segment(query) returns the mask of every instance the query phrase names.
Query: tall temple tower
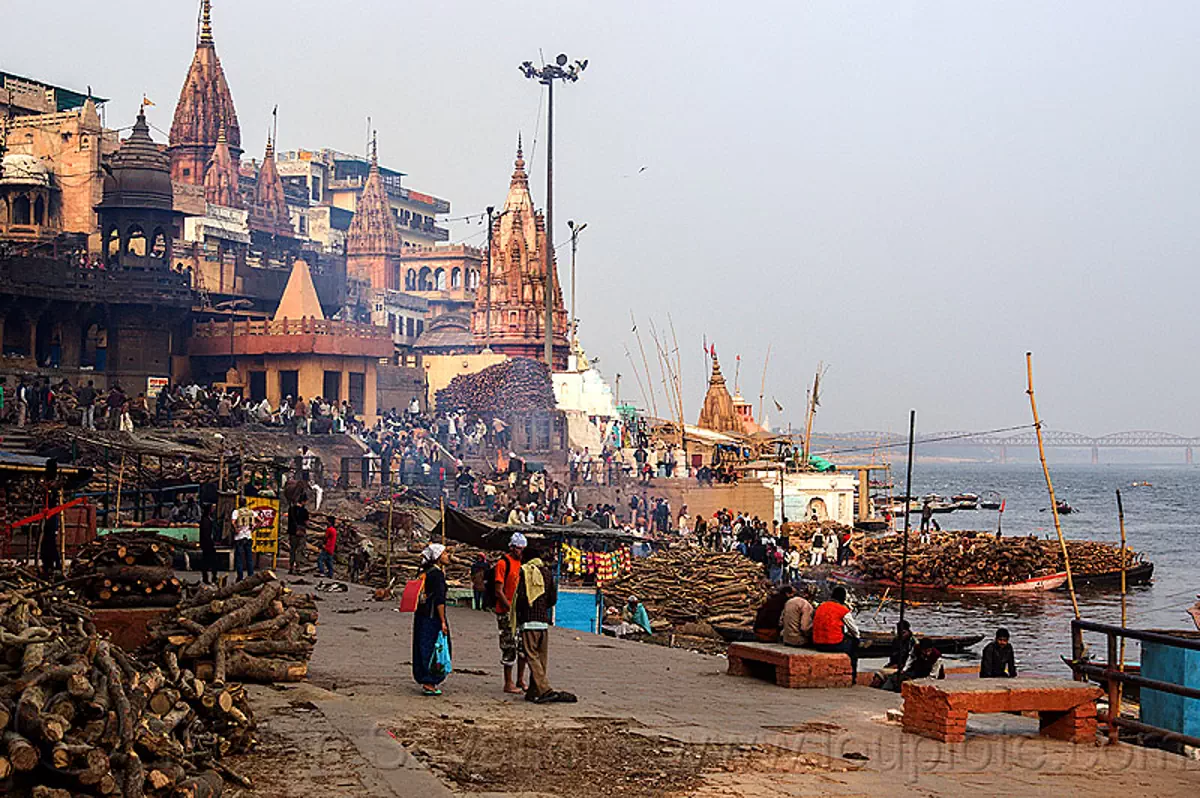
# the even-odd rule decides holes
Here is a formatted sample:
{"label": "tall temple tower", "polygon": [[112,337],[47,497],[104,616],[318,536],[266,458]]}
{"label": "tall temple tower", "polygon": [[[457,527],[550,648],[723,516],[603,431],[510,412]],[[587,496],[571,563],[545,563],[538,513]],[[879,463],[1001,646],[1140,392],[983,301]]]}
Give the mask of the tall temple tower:
{"label": "tall temple tower", "polygon": [[258,172],[253,203],[250,211],[249,222],[252,229],[275,236],[291,238],[296,235],[291,223],[282,181],[277,170],[273,137],[268,137],[264,160]]}
{"label": "tall temple tower", "polygon": [[375,291],[397,290],[401,289],[400,272],[401,239],[379,169],[376,144],[372,141],[369,172],[347,234],[346,244],[348,280],[359,282]]}
{"label": "tall temple tower", "polygon": [[222,128],[235,175],[238,171],[242,152],[239,123],[230,90],[216,52],[211,25],[211,0],[202,0],[200,29],[194,57],[181,91],[169,136],[169,151],[171,159],[171,177],[174,182],[199,186],[204,185],[208,166],[216,149]]}
{"label": "tall temple tower", "polygon": [[[476,293],[471,329],[477,343],[507,355],[537,359],[543,358],[545,293],[548,269],[556,268],[553,254],[547,252],[545,221],[542,213],[535,210],[529,188],[522,148],[519,142],[508,195],[501,215],[493,221],[490,275],[485,260],[480,288]],[[569,347],[567,337],[568,320],[559,283],[555,278],[553,325],[554,368],[566,368]]]}

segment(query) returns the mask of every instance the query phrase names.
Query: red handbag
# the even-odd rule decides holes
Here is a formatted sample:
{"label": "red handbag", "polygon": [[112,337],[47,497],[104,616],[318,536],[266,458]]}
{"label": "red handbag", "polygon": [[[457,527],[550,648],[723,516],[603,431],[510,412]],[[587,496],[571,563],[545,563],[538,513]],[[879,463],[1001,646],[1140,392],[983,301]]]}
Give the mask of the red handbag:
{"label": "red handbag", "polygon": [[419,604],[421,595],[423,591],[425,579],[425,575],[422,575],[416,579],[409,581],[405,586],[401,597],[399,609],[401,613],[410,613],[415,612]]}

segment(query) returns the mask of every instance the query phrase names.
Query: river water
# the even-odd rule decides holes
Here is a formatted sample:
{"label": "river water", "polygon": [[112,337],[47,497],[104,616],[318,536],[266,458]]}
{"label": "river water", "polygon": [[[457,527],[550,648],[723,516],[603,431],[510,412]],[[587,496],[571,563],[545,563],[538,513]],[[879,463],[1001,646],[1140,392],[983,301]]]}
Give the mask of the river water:
{"label": "river water", "polygon": [[[1128,546],[1155,564],[1153,585],[1131,588],[1128,598],[1128,625],[1135,628],[1195,629],[1187,610],[1200,592],[1198,517],[1200,510],[1200,467],[1164,465],[1071,465],[1051,466],[1056,495],[1076,509],[1073,514],[1060,516],[1066,537],[1119,543],[1119,528],[1115,490],[1121,489],[1125,511]],[[1070,622],[1074,613],[1066,590],[1031,595],[951,598],[936,593],[912,596],[923,603],[906,611],[916,631],[991,635],[999,625],[1010,629],[1020,671],[1061,676],[1070,674],[1059,655],[1070,655]],[[1055,534],[1044,478],[1038,464],[915,464],[912,495],[999,492],[1006,501],[1003,523],[1004,536],[1033,534],[1053,538]],[[1120,624],[1120,589],[1091,589],[1078,592],[1083,619]],[[898,607],[891,601],[880,611],[878,597],[860,596],[857,614],[866,628],[886,629],[898,619]],[[935,515],[942,528],[995,530],[998,512],[981,510]],[[1105,648],[1102,636],[1088,637],[1092,651],[1103,659]],[[896,496],[903,494],[903,464],[893,470]],[[1139,651],[1131,645],[1126,658],[1135,662]],[[1150,482],[1152,487],[1131,487],[1135,482]],[[982,643],[967,657],[978,657]],[[914,530],[920,523],[916,514],[911,520]]]}

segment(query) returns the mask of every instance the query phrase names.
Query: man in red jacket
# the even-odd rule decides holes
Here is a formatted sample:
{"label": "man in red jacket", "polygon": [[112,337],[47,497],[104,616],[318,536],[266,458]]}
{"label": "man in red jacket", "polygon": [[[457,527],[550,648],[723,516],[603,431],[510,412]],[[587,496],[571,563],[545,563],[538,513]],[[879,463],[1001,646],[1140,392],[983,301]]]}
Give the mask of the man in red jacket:
{"label": "man in red jacket", "polygon": [[[496,563],[495,572],[496,615],[504,676],[504,693],[520,694],[526,691],[525,678],[526,659],[521,639],[518,634],[515,603],[527,540],[521,532],[515,532],[510,539],[509,551]],[[513,676],[514,664],[517,670],[515,682]]]}
{"label": "man in red jacket", "polygon": [[318,555],[317,568],[318,575],[325,575],[332,580],[334,576],[334,557],[338,533],[333,516],[328,516],[322,548]]}
{"label": "man in red jacket", "polygon": [[860,632],[851,610],[847,605],[847,593],[845,587],[839,585],[833,589],[830,601],[824,602],[814,612],[812,636],[813,647],[819,651],[834,653],[846,653],[850,659],[852,674],[852,683],[856,683],[858,658],[857,653]]}

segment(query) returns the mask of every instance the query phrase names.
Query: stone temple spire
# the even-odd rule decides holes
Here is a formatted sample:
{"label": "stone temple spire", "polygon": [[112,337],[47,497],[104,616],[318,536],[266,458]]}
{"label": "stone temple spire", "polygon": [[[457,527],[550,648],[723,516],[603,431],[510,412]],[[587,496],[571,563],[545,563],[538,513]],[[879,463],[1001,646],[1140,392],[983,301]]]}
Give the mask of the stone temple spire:
{"label": "stone temple spire", "polygon": [[193,59],[176,105],[169,141],[172,164],[172,179],[176,182],[202,186],[205,177],[206,167],[213,154],[219,129],[224,125],[226,139],[234,165],[238,165],[242,154],[239,123],[232,96],[216,51],[211,22],[211,0],[202,0],[200,30]]}
{"label": "stone temple spire", "polygon": [[251,226],[275,235],[294,236],[294,229],[291,223],[282,182],[277,169],[273,137],[268,136],[264,161],[258,173],[250,219]]}
{"label": "stone temple spire", "polygon": [[238,189],[239,171],[232,158],[226,137],[226,130],[222,124],[218,131],[217,141],[203,178],[206,201],[211,204],[232,208],[241,208],[241,202]]}
{"label": "stone temple spire", "polygon": [[737,413],[723,376],[714,346],[711,351],[712,369],[708,388],[698,421],[699,427],[720,432],[743,432],[743,424]]}
{"label": "stone temple spire", "polygon": [[374,290],[399,289],[399,259],[402,247],[402,242],[378,164],[377,147],[372,141],[369,172],[362,192],[358,198],[353,219],[347,233],[346,245],[348,278],[368,285]]}

